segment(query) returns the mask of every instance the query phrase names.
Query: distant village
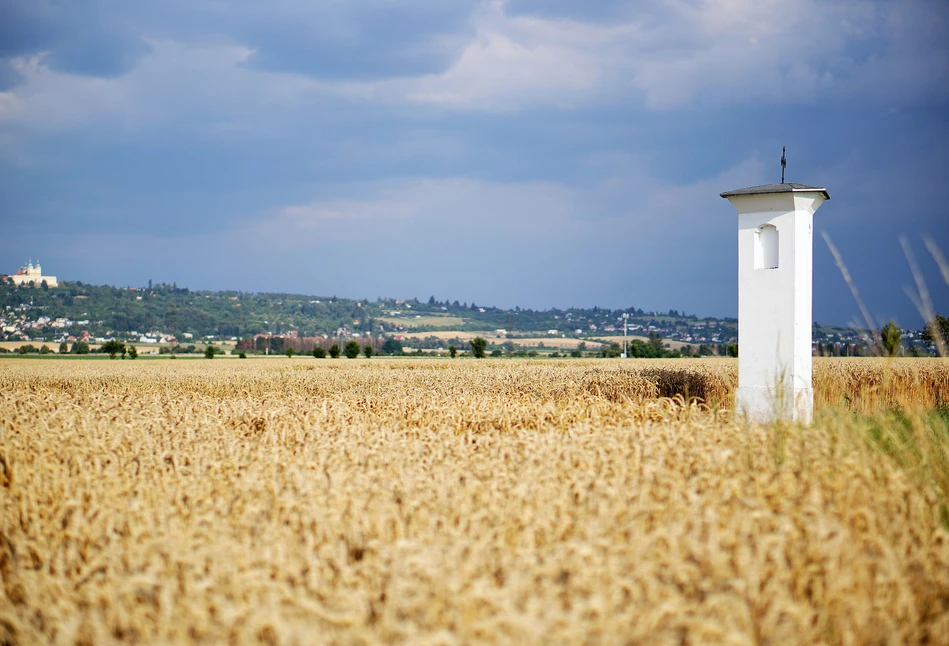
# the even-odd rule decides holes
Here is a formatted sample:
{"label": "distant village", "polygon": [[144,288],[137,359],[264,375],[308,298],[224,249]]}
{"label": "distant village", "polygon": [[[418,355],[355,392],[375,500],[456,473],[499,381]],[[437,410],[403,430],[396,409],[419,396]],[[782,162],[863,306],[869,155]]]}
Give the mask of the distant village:
{"label": "distant village", "polygon": [[[7,306],[0,314],[0,340],[7,341],[39,342],[46,341],[56,344],[82,342],[93,344],[100,344],[119,337],[114,333],[95,337],[87,328],[102,322],[90,321],[89,319],[75,320],[63,317],[53,318],[43,315],[41,306],[24,303],[18,306]],[[161,344],[174,345],[178,343],[177,338],[170,333],[158,331],[142,333],[135,332],[121,335],[121,340],[128,343],[159,346]],[[193,338],[193,335],[185,333],[184,338]]]}
{"label": "distant village", "polygon": [[[62,344],[100,345],[112,339],[139,346],[142,354],[158,354],[184,345],[195,351],[195,345],[225,344],[239,351],[267,353],[280,352],[311,352],[314,348],[354,339],[380,350],[386,345],[421,351],[445,352],[450,343],[465,343],[478,319],[504,321],[499,316],[515,317],[524,324],[529,317],[531,328],[518,324],[518,328],[484,325],[476,330],[494,347],[515,347],[520,339],[530,339],[529,347],[549,351],[565,345],[564,339],[585,341],[584,350],[593,351],[628,338],[661,338],[665,348],[680,348],[689,354],[724,355],[728,346],[737,343],[737,320],[684,316],[673,310],[666,314],[637,311],[631,313],[601,308],[544,312],[521,310],[506,312],[492,308],[445,303],[387,299],[371,305],[378,309],[371,329],[361,328],[359,318],[331,330],[303,330],[300,324],[278,325],[276,329],[249,335],[198,334],[165,325],[146,330],[110,330],[105,321],[84,317],[51,316],[44,305],[36,304],[31,294],[60,287],[56,276],[43,274],[41,263],[29,261],[13,274],[3,276],[3,283],[31,290],[18,290],[19,302],[7,300],[0,314],[0,351],[10,350],[10,343],[55,345],[47,351],[62,351]],[[861,356],[872,343],[864,330],[814,325],[813,354],[819,356]],[[450,330],[435,330],[419,324],[419,319],[450,315],[466,317],[467,331],[452,339]],[[902,345],[905,354],[928,354],[930,349],[916,330],[903,330]],[[129,297],[140,301],[152,288],[127,287],[121,289],[141,294]],[[240,297],[218,295],[235,307],[240,307]],[[363,302],[353,301],[355,312],[365,312]],[[81,303],[85,296],[73,296],[73,304]],[[309,299],[308,305],[320,306],[321,301]]]}

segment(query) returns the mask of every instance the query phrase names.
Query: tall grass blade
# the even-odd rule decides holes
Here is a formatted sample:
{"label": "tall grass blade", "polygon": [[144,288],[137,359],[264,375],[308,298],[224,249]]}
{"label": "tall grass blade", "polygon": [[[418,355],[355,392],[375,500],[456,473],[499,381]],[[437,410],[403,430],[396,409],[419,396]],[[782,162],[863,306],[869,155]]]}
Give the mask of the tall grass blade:
{"label": "tall grass blade", "polygon": [[872,346],[875,350],[876,354],[881,355],[883,354],[882,342],[878,331],[873,322],[872,318],[861,297],[858,289],[841,255],[829,236],[826,232],[822,232],[822,235],[835,260],[835,263],[851,291],[854,298],[860,310],[873,341]]}

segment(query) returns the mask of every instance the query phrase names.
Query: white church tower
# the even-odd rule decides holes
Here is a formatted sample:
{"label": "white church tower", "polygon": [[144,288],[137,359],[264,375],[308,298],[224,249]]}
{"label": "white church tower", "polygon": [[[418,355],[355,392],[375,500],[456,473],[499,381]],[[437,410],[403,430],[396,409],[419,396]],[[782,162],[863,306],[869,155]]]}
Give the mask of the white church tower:
{"label": "white church tower", "polygon": [[738,212],[739,266],[739,379],[736,401],[736,410],[750,419],[765,422],[780,418],[809,423],[813,415],[812,363],[812,288],[813,214],[830,195],[826,189],[794,183],[785,183],[782,170],[782,183],[726,191],[720,196],[728,199]]}

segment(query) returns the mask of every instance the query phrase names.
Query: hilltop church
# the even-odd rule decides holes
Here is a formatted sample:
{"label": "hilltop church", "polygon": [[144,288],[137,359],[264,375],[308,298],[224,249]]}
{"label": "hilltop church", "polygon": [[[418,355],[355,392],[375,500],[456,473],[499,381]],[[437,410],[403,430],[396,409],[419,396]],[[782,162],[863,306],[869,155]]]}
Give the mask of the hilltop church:
{"label": "hilltop church", "polygon": [[54,276],[44,276],[39,261],[35,264],[30,260],[27,264],[23,265],[15,274],[3,277],[4,282],[8,280],[12,281],[15,285],[32,285],[38,287],[45,281],[48,287],[57,287],[57,278]]}

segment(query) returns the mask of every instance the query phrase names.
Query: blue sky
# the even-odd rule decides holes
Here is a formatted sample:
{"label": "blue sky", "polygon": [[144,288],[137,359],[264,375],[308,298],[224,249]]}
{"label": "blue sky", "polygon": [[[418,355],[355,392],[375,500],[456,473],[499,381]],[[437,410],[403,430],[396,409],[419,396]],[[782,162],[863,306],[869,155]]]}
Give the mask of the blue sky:
{"label": "blue sky", "polygon": [[[928,1],[874,2],[739,0],[619,2],[425,0],[331,1],[169,0],[154,2],[2,0],[0,9],[0,271],[11,272],[31,256],[62,279],[122,285],[161,281],[197,288],[284,291],[353,297],[430,297],[506,307],[634,306],[649,310],[679,309],[703,316],[737,315],[737,220],[723,190],[779,181],[781,145],[788,145],[788,180],[826,186],[833,198],[817,212],[815,228],[837,244],[874,318],[919,328],[923,320],[904,290],[915,283],[899,240],[905,235],[916,255],[937,310],[949,314],[949,289],[923,239],[928,236],[949,255],[949,3]],[[815,239],[814,316],[820,323],[857,323],[859,311],[820,234]]]}

